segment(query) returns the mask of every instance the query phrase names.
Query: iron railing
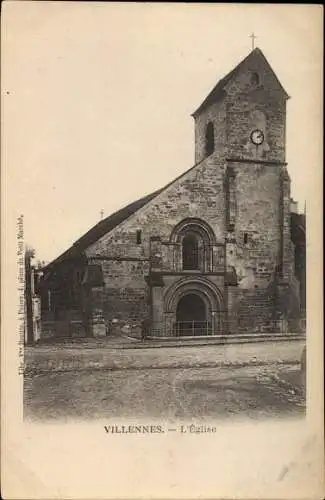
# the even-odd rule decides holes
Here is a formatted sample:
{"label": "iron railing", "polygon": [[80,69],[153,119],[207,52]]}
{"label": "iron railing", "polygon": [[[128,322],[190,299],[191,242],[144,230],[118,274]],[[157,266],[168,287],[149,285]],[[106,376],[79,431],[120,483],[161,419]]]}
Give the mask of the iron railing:
{"label": "iron railing", "polygon": [[218,311],[211,320],[199,321],[192,320],[188,321],[176,321],[171,324],[166,322],[153,322],[148,332],[148,337],[192,337],[215,336],[223,336],[231,332],[231,334],[248,336],[261,335],[274,335],[272,334],[285,335],[298,334],[305,335],[306,327],[306,322],[305,318],[296,318],[288,320],[274,320],[270,319],[263,322],[259,321],[255,318],[249,323],[238,322],[235,327],[232,325],[231,316],[229,318],[227,313],[223,311]]}
{"label": "iron railing", "polygon": [[192,320],[194,321],[179,321],[175,322],[173,331],[174,335],[178,337],[185,336],[193,336],[191,337],[200,336],[208,336],[213,334],[211,322],[207,321],[198,321]]}

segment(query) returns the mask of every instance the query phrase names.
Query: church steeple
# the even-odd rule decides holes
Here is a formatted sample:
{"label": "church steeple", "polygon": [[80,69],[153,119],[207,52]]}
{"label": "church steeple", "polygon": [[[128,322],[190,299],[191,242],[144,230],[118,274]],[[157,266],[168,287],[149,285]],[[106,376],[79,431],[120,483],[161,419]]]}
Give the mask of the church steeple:
{"label": "church steeple", "polygon": [[284,97],[288,100],[289,96],[284,89],[266,58],[263,53],[262,50],[255,46],[254,49],[232,70],[224,77],[220,79],[212,90],[197,109],[191,114],[195,118],[211,103],[221,99],[221,98],[225,96],[225,89],[228,83],[232,80],[237,76],[239,72],[245,68],[245,66],[263,66],[276,80],[279,87],[283,93]]}
{"label": "church steeple", "polygon": [[[220,80],[192,115],[195,121],[195,162],[198,163],[208,156],[234,146],[238,149],[241,143],[240,154],[249,153],[256,145],[260,146],[259,151],[265,155],[269,154],[270,146],[265,136],[269,130],[271,136],[270,122],[267,118],[269,106],[274,118],[273,127],[276,134],[276,126],[283,127],[285,120],[285,102],[289,97],[264,55],[258,47],[254,48],[236,67]],[[259,137],[251,137],[253,121],[259,133]],[[279,105],[282,110],[281,123],[276,124],[279,117],[275,110]],[[214,149],[210,149],[212,130]],[[261,143],[255,145],[255,139]],[[256,36],[252,34],[254,43]],[[236,131],[233,127],[237,127]]]}

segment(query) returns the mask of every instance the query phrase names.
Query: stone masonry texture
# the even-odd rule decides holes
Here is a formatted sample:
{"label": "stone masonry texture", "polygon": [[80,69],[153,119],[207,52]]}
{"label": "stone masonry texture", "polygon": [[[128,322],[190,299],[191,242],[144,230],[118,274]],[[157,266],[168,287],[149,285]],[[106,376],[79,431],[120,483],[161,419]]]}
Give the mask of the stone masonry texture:
{"label": "stone masonry texture", "polygon": [[[89,296],[92,310],[100,311],[108,332],[118,323],[140,330],[142,321],[147,320],[151,326],[151,334],[163,336],[173,335],[178,300],[187,293],[197,293],[206,304],[208,318],[214,334],[229,334],[248,331],[266,331],[274,328],[274,321],[282,312],[279,307],[279,298],[291,305],[295,302],[289,294],[295,294],[298,288],[294,276],[294,250],[290,237],[290,183],[285,164],[285,143],[286,95],[277,78],[259,50],[255,50],[238,66],[238,70],[225,84],[221,97],[207,105],[195,115],[195,165],[163,190],[150,201],[84,250],[87,262],[101,266],[104,285],[90,289]],[[199,270],[182,270],[182,239],[187,231],[195,230],[202,240]],[[205,134],[208,123],[213,123],[214,139],[214,152],[206,157]],[[255,129],[262,131],[264,140],[261,145],[255,145],[250,138]],[[290,316],[294,308],[288,305],[286,312]],[[252,80],[253,74],[258,74],[258,82]]]}

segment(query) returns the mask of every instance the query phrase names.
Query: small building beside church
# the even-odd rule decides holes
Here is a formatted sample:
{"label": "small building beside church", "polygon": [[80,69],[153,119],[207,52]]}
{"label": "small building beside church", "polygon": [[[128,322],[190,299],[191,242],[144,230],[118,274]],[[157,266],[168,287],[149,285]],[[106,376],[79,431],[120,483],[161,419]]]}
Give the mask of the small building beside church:
{"label": "small building beside church", "polygon": [[231,72],[221,79],[193,114],[195,126],[195,163],[192,167],[161,189],[134,202],[98,223],[55,260],[44,268],[40,289],[42,300],[42,336],[86,336],[93,337],[110,335],[119,324],[137,332],[145,322],[149,337],[236,335],[240,333],[276,332],[285,320],[289,330],[297,330],[304,312],[305,262],[305,219],[291,212],[290,180],[286,162],[286,103],[289,97],[261,50],[255,47]]}

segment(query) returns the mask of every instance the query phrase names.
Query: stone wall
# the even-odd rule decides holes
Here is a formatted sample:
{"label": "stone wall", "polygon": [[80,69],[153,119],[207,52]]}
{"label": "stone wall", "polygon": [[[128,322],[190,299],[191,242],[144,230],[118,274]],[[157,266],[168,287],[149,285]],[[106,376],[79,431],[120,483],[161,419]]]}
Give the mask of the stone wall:
{"label": "stone wall", "polygon": [[[260,53],[256,52],[241,65],[241,70],[225,85],[222,99],[204,108],[195,118],[195,162],[201,161],[205,156],[205,132],[207,124],[212,121],[214,125],[216,150],[221,152],[226,150],[228,158],[234,157],[238,158],[256,158],[271,161],[285,162],[286,99],[287,97],[278,80]],[[265,136],[264,144],[257,149],[250,143],[250,133],[255,128],[262,129]],[[259,79],[258,84],[252,84],[251,78],[253,73],[258,73]]]}
{"label": "stone wall", "polygon": [[[149,289],[146,280],[148,273],[148,260],[131,260],[99,260],[102,266],[105,285],[100,288],[93,289],[91,299],[93,310],[101,311],[108,331],[112,329],[112,324],[117,323],[124,325],[139,326],[144,318],[148,317],[150,313],[149,306],[150,302],[149,297]],[[131,245],[130,255],[134,249]]]}
{"label": "stone wall", "polygon": [[237,329],[238,333],[251,332],[249,333],[268,332],[274,331],[275,317],[274,312],[274,291],[272,286],[263,289],[245,290],[238,290],[237,301],[237,312],[238,322]]}
{"label": "stone wall", "polygon": [[73,309],[74,310],[65,309],[54,314],[53,311],[42,311],[41,326],[41,339],[45,340],[53,338],[73,338],[86,337],[87,335],[86,327],[83,316],[80,311]]}
{"label": "stone wall", "polygon": [[[171,236],[175,226],[185,219],[195,218],[204,220],[213,230],[217,244],[226,245],[226,263],[224,271],[232,270],[238,278],[238,284],[222,289],[229,312],[227,328],[231,331],[251,329],[265,328],[274,311],[274,291],[272,284],[279,266],[284,268],[286,280],[290,280],[293,259],[288,223],[289,219],[290,181],[283,176],[283,163],[285,159],[285,128],[286,96],[277,79],[259,52],[255,52],[227,84],[222,100],[208,106],[195,116],[195,166],[177,179],[155,198],[86,250],[87,258],[101,262],[105,284],[102,290],[93,294],[93,307],[102,308],[105,321],[109,322],[118,319],[135,324],[148,317],[160,318],[164,321],[164,295],[167,289],[166,273],[180,271],[175,266]],[[206,127],[209,122],[213,122],[215,151],[206,158],[205,139]],[[149,288],[150,264],[154,265],[163,277],[162,284]],[[251,143],[250,134],[254,128],[262,129],[265,140],[258,148]],[[231,193],[227,195],[227,168],[232,170]],[[259,81],[253,85],[251,78],[253,72],[258,72]],[[227,216],[227,204],[231,202],[231,217]],[[233,227],[228,228],[230,219]]]}
{"label": "stone wall", "polygon": [[214,128],[214,138],[215,150],[217,153],[221,153],[225,151],[227,138],[226,135],[226,101],[218,101],[207,108],[196,118],[195,123],[195,163],[199,163],[206,157],[205,144],[205,135],[207,124],[212,121]]}
{"label": "stone wall", "polygon": [[[226,125],[228,145],[228,157],[240,158],[259,159],[265,161],[274,161],[285,162],[285,101],[279,103],[269,96],[268,92],[261,90],[256,90],[249,93],[241,94],[235,100],[229,95],[227,105],[227,120]],[[251,143],[250,136],[251,132],[256,128],[262,130],[264,137],[264,142],[258,149]]]}
{"label": "stone wall", "polygon": [[[229,233],[227,234],[226,255],[227,268],[235,270],[238,281],[238,288],[232,287],[227,291],[229,331],[251,329],[268,328],[269,317],[276,314],[272,283],[277,273],[281,270],[284,279],[289,283],[292,279],[294,258],[292,245],[290,241],[290,181],[285,165],[286,93],[258,50],[242,64],[241,68],[225,86],[221,101],[211,104],[195,115],[196,161],[205,157],[205,133],[208,122],[214,123],[216,150],[227,166],[225,188],[227,192],[228,211],[227,216]],[[258,148],[253,144],[250,137],[254,129],[260,129],[264,135],[264,141]],[[258,81],[252,82],[253,73],[258,73]]]}
{"label": "stone wall", "polygon": [[[141,320],[151,316],[151,293],[157,294],[162,293],[157,291],[151,292],[148,282],[150,263],[150,247],[159,244],[151,239],[158,236],[163,244],[170,241],[172,232],[176,225],[187,218],[197,218],[202,219],[213,229],[218,243],[224,243],[225,225],[225,200],[223,186],[224,179],[223,175],[224,169],[216,155],[213,155],[182,177],[160,194],[147,205],[131,216],[119,226],[99,240],[87,250],[87,257],[93,262],[100,262],[102,267],[105,285],[96,301],[101,301],[105,321],[109,323],[115,319],[123,320],[131,324],[138,324]],[[163,265],[165,269],[168,256],[168,245],[163,245],[165,254]],[[155,307],[155,316],[159,315],[157,301]],[[141,231],[141,244],[137,236],[137,231]],[[170,271],[174,270],[169,260],[168,265]]]}
{"label": "stone wall", "polygon": [[[204,219],[213,229],[219,242],[224,241],[224,229],[225,205],[223,185],[225,168],[224,162],[219,160],[218,155],[212,155],[189,171],[168,187],[159,195],[113,230],[87,249],[87,256],[90,257],[98,255],[127,257],[148,258],[149,252],[150,238],[154,236],[160,236],[163,241],[169,239],[172,231],[176,225],[184,219],[192,217]],[[137,245],[136,240],[136,231],[141,229],[141,244]]]}
{"label": "stone wall", "polygon": [[[280,218],[280,166],[269,165],[238,163],[233,165],[235,176],[236,215],[233,234],[232,247],[227,256],[227,264],[235,268],[239,283],[246,279],[247,285],[241,284],[246,288],[265,285],[265,278],[273,278],[276,266],[279,262],[280,254],[281,227]],[[254,279],[248,287],[249,269],[253,269]]]}

